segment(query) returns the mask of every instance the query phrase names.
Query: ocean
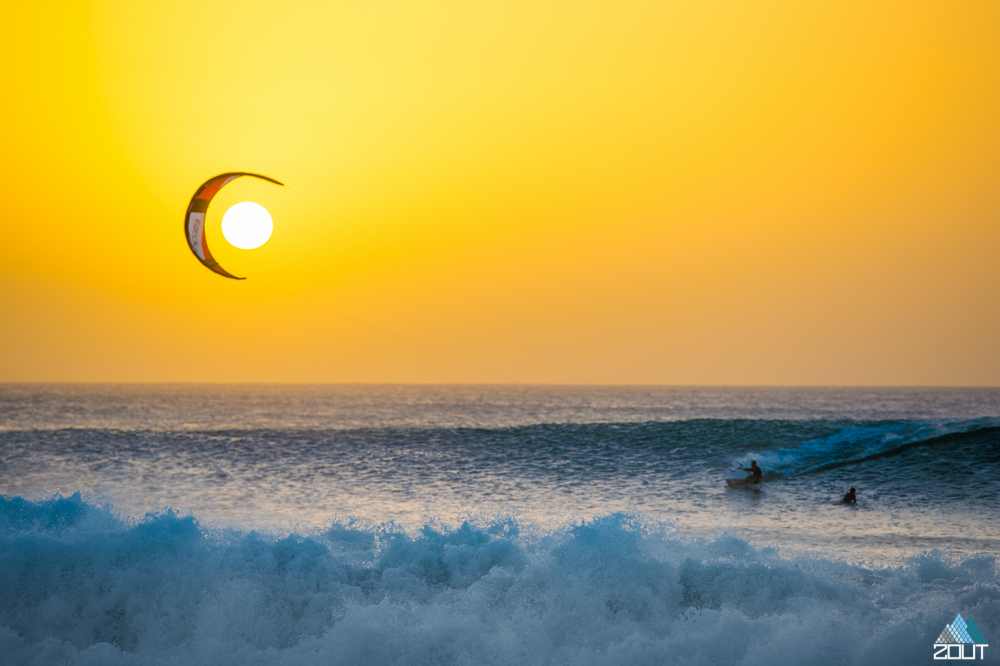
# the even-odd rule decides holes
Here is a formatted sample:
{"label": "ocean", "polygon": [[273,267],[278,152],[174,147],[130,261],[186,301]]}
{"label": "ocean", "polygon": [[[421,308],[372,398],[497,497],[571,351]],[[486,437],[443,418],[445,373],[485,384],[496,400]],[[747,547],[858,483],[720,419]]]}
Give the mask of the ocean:
{"label": "ocean", "polygon": [[[982,664],[1000,661],[1000,389],[768,388],[330,385],[0,385],[0,664],[706,664],[908,665],[934,662],[933,644],[957,614],[972,619],[989,642]],[[725,483],[753,460],[764,469],[760,488],[730,490]],[[856,506],[839,502],[850,486],[858,489]]]}

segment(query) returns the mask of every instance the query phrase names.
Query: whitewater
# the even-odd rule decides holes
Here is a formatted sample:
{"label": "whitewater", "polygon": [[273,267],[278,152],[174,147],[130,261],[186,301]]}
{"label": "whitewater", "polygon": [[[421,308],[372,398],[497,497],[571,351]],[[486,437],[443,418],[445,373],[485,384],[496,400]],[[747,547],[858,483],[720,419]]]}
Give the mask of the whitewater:
{"label": "whitewater", "polygon": [[[914,664],[934,662],[932,644],[958,612],[973,619],[987,639],[1000,640],[1000,389],[768,389],[635,387],[219,386],[1,385],[0,390],[0,663],[23,664]],[[764,468],[761,491],[730,491],[723,482],[752,459]],[[851,485],[859,489],[857,507],[838,503]],[[984,663],[1000,663],[990,646]]]}

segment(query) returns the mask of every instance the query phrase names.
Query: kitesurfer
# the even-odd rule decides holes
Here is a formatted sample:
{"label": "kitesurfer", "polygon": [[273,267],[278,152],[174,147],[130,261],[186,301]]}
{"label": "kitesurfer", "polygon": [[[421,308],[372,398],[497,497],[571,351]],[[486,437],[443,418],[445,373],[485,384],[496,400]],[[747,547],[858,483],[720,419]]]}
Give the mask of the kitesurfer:
{"label": "kitesurfer", "polygon": [[761,469],[757,464],[755,460],[753,460],[749,469],[745,468],[740,465],[739,469],[743,469],[749,473],[745,480],[738,481],[735,485],[754,484],[761,484],[763,474]]}
{"label": "kitesurfer", "polygon": [[856,504],[857,500],[856,495],[856,489],[853,487],[851,487],[848,493],[845,494],[842,500],[842,503],[847,504]]}

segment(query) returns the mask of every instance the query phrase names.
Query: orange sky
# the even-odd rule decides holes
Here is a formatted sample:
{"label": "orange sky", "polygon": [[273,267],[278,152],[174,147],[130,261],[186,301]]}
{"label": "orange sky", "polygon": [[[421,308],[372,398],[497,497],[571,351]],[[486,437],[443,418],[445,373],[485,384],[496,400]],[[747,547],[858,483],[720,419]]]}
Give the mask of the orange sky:
{"label": "orange sky", "polygon": [[[0,12],[3,242],[0,246],[0,381],[453,382],[859,385],[1000,385],[1000,6],[995,2],[620,1],[222,2],[175,0],[168,3],[102,2],[8,3]],[[221,264],[247,281],[226,280],[203,268],[187,249],[181,226],[187,201],[202,180],[229,169],[261,172],[289,184],[288,188],[240,180],[224,188],[208,212],[209,244]],[[232,248],[220,235],[222,213],[245,199],[266,206],[276,222],[272,240],[253,252]]]}

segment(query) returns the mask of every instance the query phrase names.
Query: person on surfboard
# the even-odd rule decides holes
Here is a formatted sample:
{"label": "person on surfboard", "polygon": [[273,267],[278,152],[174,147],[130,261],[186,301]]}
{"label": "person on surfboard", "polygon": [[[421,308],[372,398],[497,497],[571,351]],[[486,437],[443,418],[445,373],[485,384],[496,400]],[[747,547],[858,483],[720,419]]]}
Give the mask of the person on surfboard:
{"label": "person on surfboard", "polygon": [[842,500],[842,503],[847,504],[856,504],[857,500],[856,495],[856,491],[854,487],[851,487],[848,493],[845,494]]}
{"label": "person on surfboard", "polygon": [[753,460],[749,469],[744,468],[741,464],[738,469],[743,469],[749,473],[745,480],[737,481],[734,485],[736,486],[748,484],[760,484],[762,481],[762,470],[757,464],[755,460]]}

